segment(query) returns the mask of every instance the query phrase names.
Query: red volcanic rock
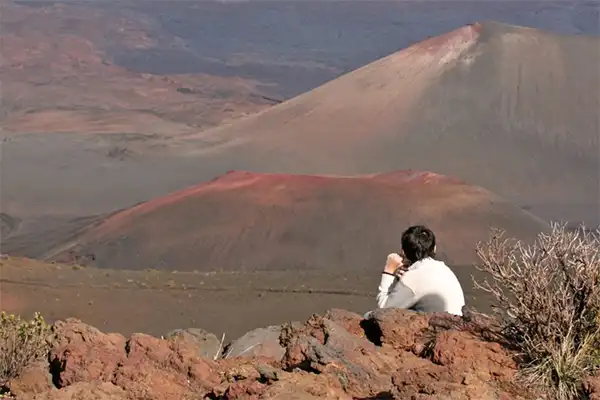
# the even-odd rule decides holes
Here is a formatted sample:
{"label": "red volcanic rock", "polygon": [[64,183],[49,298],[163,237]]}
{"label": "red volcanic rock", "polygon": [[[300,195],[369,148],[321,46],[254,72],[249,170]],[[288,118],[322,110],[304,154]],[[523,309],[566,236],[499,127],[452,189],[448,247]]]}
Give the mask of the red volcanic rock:
{"label": "red volcanic rock", "polygon": [[113,214],[93,225],[57,252],[53,260],[65,262],[74,259],[88,259],[90,264],[101,267],[134,269],[211,270],[287,270],[291,269],[350,270],[370,269],[381,262],[381,256],[399,247],[400,233],[410,224],[425,224],[436,232],[440,256],[453,265],[468,265],[477,260],[472,245],[488,237],[490,227],[505,229],[509,235],[529,240],[547,228],[546,224],[485,190],[454,179],[432,173],[408,170],[391,173],[364,175],[351,177],[274,174],[260,174],[242,171],[231,172],[211,181],[170,194]]}
{"label": "red volcanic rock", "polygon": [[98,380],[103,381],[111,381],[114,371],[127,359],[125,350],[126,340],[122,335],[113,333],[105,334],[93,327],[87,325],[76,319],[68,319],[64,321],[58,321],[53,328],[52,348],[49,355],[56,382],[59,387],[67,386],[77,382],[85,382]]}
{"label": "red volcanic rock", "polygon": [[597,373],[596,375],[587,379],[584,384],[584,387],[586,391],[589,396],[590,400],[600,400],[600,373]]}
{"label": "red volcanic rock", "polygon": [[18,396],[17,399],[28,400],[130,400],[131,398],[126,391],[108,382],[80,382],[60,390],[54,389],[35,395],[30,395]]}
{"label": "red volcanic rock", "polygon": [[422,313],[407,313],[400,309],[390,308],[388,309],[379,309],[374,311],[370,319],[366,321],[367,331],[373,341],[380,344],[385,347],[390,347],[397,350],[411,351],[414,347],[419,345],[419,340],[429,330],[429,325],[430,315]]}
{"label": "red volcanic rock", "polygon": [[270,399],[289,400],[287,399],[307,400],[320,399],[353,400],[353,397],[346,393],[334,379],[327,375],[318,375],[300,370],[288,372],[259,363],[253,365],[247,364],[225,370],[223,374],[224,378],[222,384],[212,390],[209,394],[212,398],[227,399]]}
{"label": "red volcanic rock", "polygon": [[48,363],[41,361],[33,364],[25,368],[16,379],[11,380],[8,385],[11,389],[11,393],[17,398],[22,398],[27,395],[29,396],[45,392],[53,388],[52,376],[49,372]]}
{"label": "red volcanic rock", "polygon": [[52,347],[49,357],[56,384],[60,387],[67,387],[79,382],[110,382],[126,390],[131,398],[142,399],[162,399],[175,398],[180,399],[197,392],[205,390],[219,382],[218,376],[214,375],[213,366],[209,361],[198,356],[198,351],[195,345],[186,341],[158,339],[144,334],[134,334],[128,341],[120,334],[103,334],[96,329],[73,319],[56,323],[51,341]]}
{"label": "red volcanic rock", "polygon": [[435,344],[432,350],[432,361],[436,364],[449,368],[454,371],[459,371],[463,370],[468,373],[475,373],[483,380],[497,379],[500,378],[504,380],[511,378],[516,367],[513,357],[497,343],[490,343],[479,340],[471,334],[466,332],[452,331],[445,331],[437,335]]}
{"label": "red volcanic rock", "polygon": [[127,346],[128,354],[127,359],[115,370],[112,382],[126,390],[135,399],[181,399],[203,391],[219,382],[218,376],[214,374],[213,367],[208,360],[197,357],[197,352],[193,345],[183,342],[166,341],[142,334],[134,334],[129,341]]}
{"label": "red volcanic rock", "polygon": [[[158,339],[144,334],[134,334],[127,342],[119,335],[104,334],[74,319],[57,323],[51,341],[50,369],[59,388],[49,387],[47,373],[25,374],[9,383],[9,388],[22,399],[68,400],[217,399],[253,400],[258,399],[300,400],[327,399],[331,400],[428,398],[439,399],[534,399],[527,392],[512,385],[516,370],[510,353],[499,345],[483,340],[475,332],[464,330],[471,323],[466,318],[441,315],[428,316],[404,310],[386,310],[374,313],[369,324],[358,320],[357,315],[343,310],[329,310],[324,316],[314,315],[304,323],[295,322],[282,325],[280,338],[285,354],[281,361],[259,355],[252,358],[226,358],[215,361],[199,358],[193,344],[186,341]],[[429,351],[414,352],[414,344],[422,343]],[[595,381],[589,380],[587,387],[591,393],[596,393]],[[404,324],[402,330],[391,328],[396,324]],[[36,371],[44,371],[43,365],[38,365]]]}
{"label": "red volcanic rock", "polygon": [[335,400],[354,400],[354,398],[346,393],[340,388],[333,383],[330,377],[326,376],[315,378],[315,374],[303,373],[289,374],[287,379],[275,382],[267,387],[263,393],[261,398],[275,400],[316,400],[320,399]]}
{"label": "red volcanic rock", "polygon": [[390,389],[391,383],[389,372],[394,370],[394,365],[402,360],[396,355],[380,349],[365,338],[354,336],[337,324],[321,317],[314,317],[308,324],[308,329],[291,330],[286,338],[287,346],[287,351],[282,363],[285,368],[290,369],[299,368],[305,370],[333,376],[336,387],[340,387],[345,391],[356,397],[369,397]]}
{"label": "red volcanic rock", "polygon": [[360,337],[364,337],[365,335],[363,326],[361,324],[363,320],[363,316],[356,313],[347,311],[342,309],[330,309],[324,314],[324,318],[328,319],[338,324],[352,334]]}

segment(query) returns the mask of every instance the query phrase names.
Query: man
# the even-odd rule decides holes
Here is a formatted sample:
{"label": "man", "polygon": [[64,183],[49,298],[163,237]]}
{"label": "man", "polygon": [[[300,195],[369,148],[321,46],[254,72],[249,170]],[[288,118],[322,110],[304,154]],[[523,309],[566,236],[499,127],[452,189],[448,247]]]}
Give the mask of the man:
{"label": "man", "polygon": [[390,254],[382,275],[377,298],[378,308],[387,308],[392,307],[408,309],[421,312],[445,312],[457,315],[462,315],[462,308],[465,304],[463,290],[456,276],[446,264],[435,259],[436,243],[435,236],[431,230],[423,226],[412,226],[403,233],[401,238],[402,252],[403,257],[395,253]]}

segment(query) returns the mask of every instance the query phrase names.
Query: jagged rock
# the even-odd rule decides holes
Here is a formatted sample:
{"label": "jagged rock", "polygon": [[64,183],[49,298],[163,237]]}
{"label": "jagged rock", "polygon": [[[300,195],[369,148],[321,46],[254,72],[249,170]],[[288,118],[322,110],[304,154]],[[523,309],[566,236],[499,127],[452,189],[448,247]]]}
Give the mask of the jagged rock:
{"label": "jagged rock", "polygon": [[27,367],[20,373],[18,377],[9,381],[7,386],[15,397],[20,398],[27,394],[31,395],[47,391],[54,387],[52,381],[52,375],[50,374],[47,362],[41,361],[42,362],[37,362]]}
{"label": "jagged rock", "polygon": [[53,334],[50,340],[52,347],[50,351],[51,368],[55,383],[60,387],[67,386],[77,382],[110,381],[118,365],[124,362],[126,358],[125,348],[126,340],[124,336],[115,333],[106,334],[93,327],[85,324],[77,319],[70,318],[64,321],[58,321],[53,327]]}
{"label": "jagged rock", "polygon": [[213,387],[209,394],[209,398],[228,399],[242,399],[246,396],[258,395],[264,391],[265,384],[260,381],[261,374],[253,364],[248,359],[238,360],[237,363],[230,360],[221,361],[221,382]]}
{"label": "jagged rock", "polygon": [[198,351],[198,355],[205,358],[212,359],[219,356],[222,350],[221,345],[221,340],[215,335],[199,328],[190,328],[186,329],[178,329],[170,331],[164,338],[171,340],[188,342],[196,347]]}
{"label": "jagged rock", "polygon": [[71,319],[57,323],[54,328],[50,358],[55,381],[60,388],[80,382],[110,382],[124,389],[131,399],[159,399],[174,398],[181,399],[205,391],[221,379],[213,373],[212,366],[208,360],[201,358],[195,345],[186,341],[158,339],[144,334],[134,334],[128,342],[121,334],[104,334],[78,320]]}
{"label": "jagged rock", "polygon": [[265,357],[272,358],[277,361],[281,360],[285,352],[279,341],[281,330],[281,326],[270,326],[266,328],[256,329],[247,333],[230,344],[225,353],[225,358],[232,358],[239,357],[248,358]]}
{"label": "jagged rock", "polygon": [[[210,393],[211,397],[226,400],[234,399],[239,400],[254,399],[258,398],[268,400],[286,400],[290,399],[303,400],[324,399],[349,400],[353,398],[345,393],[338,382],[333,381],[326,375],[316,375],[303,371],[287,372],[261,363],[254,365],[249,359],[247,363],[226,369],[223,374],[223,382]],[[269,376],[276,379],[265,379],[265,375]]]}
{"label": "jagged rock", "polygon": [[266,388],[260,399],[277,400],[315,400],[319,399],[330,400],[351,400],[354,398],[346,393],[341,387],[326,376],[322,376],[306,373],[287,373],[284,377]]}
{"label": "jagged rock", "polygon": [[79,382],[60,390],[54,389],[40,394],[32,395],[16,396],[21,400],[130,400],[130,398],[124,390],[108,382]]}
{"label": "jagged rock", "polygon": [[584,388],[588,395],[590,400],[600,400],[600,373],[597,373],[596,375],[587,379],[584,384]]}
{"label": "jagged rock", "polygon": [[367,397],[391,388],[390,372],[394,369],[396,355],[379,348],[365,338],[351,334],[339,324],[323,317],[313,316],[304,327],[288,329],[283,338],[285,343],[289,343],[282,364],[287,369],[292,370],[298,368],[308,371],[315,371],[321,374],[327,374],[335,378],[344,391],[356,397]]}
{"label": "jagged rock", "polygon": [[434,346],[432,350],[432,361],[439,365],[444,366],[453,371],[461,371],[476,373],[482,380],[495,379],[499,379],[509,381],[513,378],[517,368],[516,364],[512,356],[497,343],[486,342],[479,340],[469,332],[453,331],[445,331],[437,335]]}
{"label": "jagged rock", "polygon": [[350,333],[357,336],[361,337],[365,337],[365,333],[363,328],[361,324],[363,320],[363,316],[359,314],[345,310],[341,309],[330,309],[325,313],[324,318],[333,321],[340,325]]}
{"label": "jagged rock", "polygon": [[220,382],[218,374],[213,370],[214,366],[211,362],[198,356],[195,346],[186,342],[171,341],[159,339],[143,334],[133,334],[127,345],[128,352],[127,357],[119,367],[115,370],[112,382],[126,390],[132,399],[156,400],[169,399],[184,399],[195,394],[207,392],[211,387]]}
{"label": "jagged rock", "polygon": [[[214,360],[201,356],[197,342],[179,331],[174,333],[170,339],[160,339],[144,334],[133,334],[129,340],[118,334],[105,334],[75,319],[56,323],[50,341],[49,365],[33,366],[17,380],[12,381],[20,399],[65,400],[141,400],[178,399],[301,400],[324,399],[348,400],[437,399],[481,400],[536,399],[521,389],[513,386],[516,369],[511,353],[499,344],[481,338],[470,317],[459,317],[446,314],[424,314],[398,309],[376,310],[367,321],[355,313],[333,309],[323,316],[315,315],[303,323],[295,322],[253,331],[233,343],[229,349],[229,357]],[[594,378],[585,383],[591,399],[598,399],[599,379]],[[50,388],[46,368],[51,370],[54,383],[60,388]]]}
{"label": "jagged rock", "polygon": [[[439,365],[433,364],[428,360],[415,357],[405,363],[411,367],[393,372],[392,382],[394,387],[392,391],[396,398],[401,399],[419,398],[453,400],[498,400],[502,392],[490,385],[486,381],[474,376],[470,372],[462,373]],[[511,394],[508,398],[518,398]]]}
{"label": "jagged rock", "polygon": [[411,312],[406,310],[395,308],[385,308],[383,309],[378,309],[372,312],[369,319],[363,323],[368,337],[374,342],[398,350],[411,350],[416,344],[420,344],[422,338],[429,329],[430,314]]}

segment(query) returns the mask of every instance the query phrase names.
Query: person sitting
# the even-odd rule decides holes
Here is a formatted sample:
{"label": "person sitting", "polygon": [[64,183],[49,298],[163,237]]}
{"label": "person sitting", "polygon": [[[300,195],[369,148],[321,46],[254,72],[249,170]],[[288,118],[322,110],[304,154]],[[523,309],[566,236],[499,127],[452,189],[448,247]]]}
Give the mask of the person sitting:
{"label": "person sitting", "polygon": [[[462,315],[462,308],[465,304],[464,294],[460,283],[454,273],[444,262],[434,259],[436,250],[436,239],[434,233],[429,229],[421,225],[409,227],[401,236],[402,256],[396,253],[390,254],[381,277],[377,299],[377,308],[402,308],[422,312],[445,312],[457,315]],[[364,317],[368,318],[369,312]]]}

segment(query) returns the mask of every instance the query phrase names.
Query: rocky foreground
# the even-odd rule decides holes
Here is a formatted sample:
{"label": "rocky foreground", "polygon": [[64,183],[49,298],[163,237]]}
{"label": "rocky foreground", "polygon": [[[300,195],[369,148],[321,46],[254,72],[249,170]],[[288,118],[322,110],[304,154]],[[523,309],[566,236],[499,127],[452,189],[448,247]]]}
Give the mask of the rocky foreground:
{"label": "rocky foreground", "polygon": [[[467,311],[464,317],[436,314],[428,315],[397,309],[378,310],[367,321],[357,314],[335,309],[322,316],[315,315],[304,323],[295,322],[253,331],[220,350],[220,339],[199,329],[175,331],[163,339],[143,334],[134,334],[128,339],[117,333],[106,334],[75,319],[57,322],[49,339],[51,345],[48,360],[30,367],[18,378],[9,383],[10,390],[17,399],[56,400],[135,400],[266,399],[297,400],[320,399],[540,399],[515,383],[516,366],[513,354],[493,337],[493,320]],[[586,383],[591,399],[600,399],[600,378]]]}

